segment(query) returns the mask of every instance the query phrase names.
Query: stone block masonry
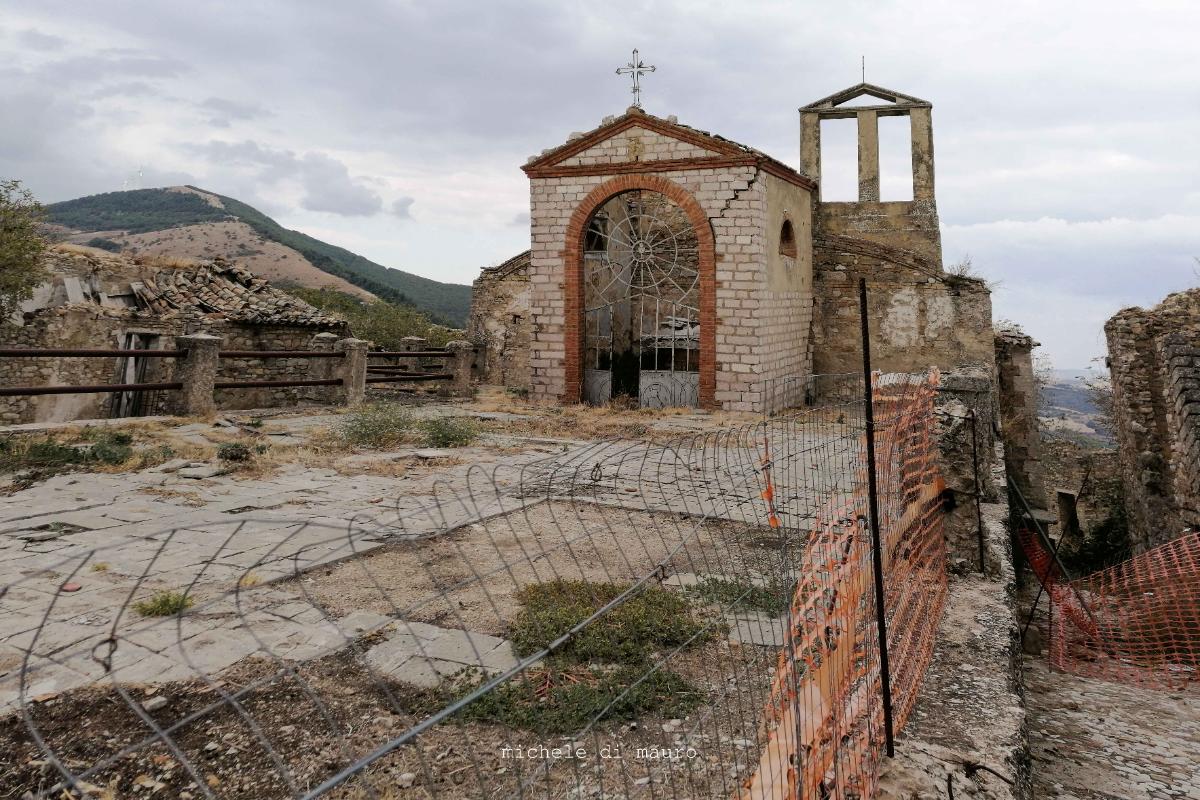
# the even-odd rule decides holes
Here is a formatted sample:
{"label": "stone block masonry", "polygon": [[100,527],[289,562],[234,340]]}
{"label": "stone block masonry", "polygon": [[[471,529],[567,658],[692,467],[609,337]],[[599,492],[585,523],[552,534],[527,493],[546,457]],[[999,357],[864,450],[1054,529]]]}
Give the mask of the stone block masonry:
{"label": "stone block masonry", "polygon": [[524,168],[530,179],[531,245],[528,270],[529,341],[529,385],[532,398],[544,402],[577,402],[581,401],[584,316],[583,248],[585,227],[594,212],[619,193],[635,191],[656,192],[675,204],[689,221],[698,243],[698,393],[701,406],[738,411],[759,411],[763,380],[808,370],[812,296],[811,224],[814,183],[785,165],[749,147],[631,108],[621,118],[609,118],[589,134],[573,135],[567,143],[531,160]]}
{"label": "stone block masonry", "polygon": [[1019,330],[1012,328],[995,333],[997,379],[1001,427],[1005,448],[1007,473],[1033,509],[1045,509],[1049,508],[1041,465],[1041,440],[1037,415],[1038,391],[1031,349],[1039,344]]}
{"label": "stone block masonry", "polygon": [[1105,325],[1113,396],[1113,415],[1131,535],[1136,550],[1143,550],[1171,540],[1187,529],[1200,529],[1200,288],[1170,295],[1153,309],[1127,308],[1112,317]]}

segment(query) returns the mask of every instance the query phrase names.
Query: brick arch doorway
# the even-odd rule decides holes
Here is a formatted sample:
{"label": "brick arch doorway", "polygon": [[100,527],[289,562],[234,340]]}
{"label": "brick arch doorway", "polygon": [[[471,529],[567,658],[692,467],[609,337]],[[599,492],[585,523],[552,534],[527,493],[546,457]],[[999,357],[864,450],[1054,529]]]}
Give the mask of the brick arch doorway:
{"label": "brick arch doorway", "polygon": [[576,209],[568,224],[564,254],[565,326],[564,402],[599,401],[618,394],[635,395],[641,405],[694,405],[715,408],[715,242],[707,216],[691,194],[677,184],[656,176],[631,175],[610,180],[592,190]]}

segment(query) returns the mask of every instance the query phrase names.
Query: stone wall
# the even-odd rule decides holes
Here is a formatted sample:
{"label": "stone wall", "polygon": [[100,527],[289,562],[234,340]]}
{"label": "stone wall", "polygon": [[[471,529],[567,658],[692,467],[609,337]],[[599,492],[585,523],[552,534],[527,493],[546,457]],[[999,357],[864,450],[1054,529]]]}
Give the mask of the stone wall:
{"label": "stone wall", "polygon": [[1126,308],[1111,318],[1105,326],[1113,391],[1113,412],[1132,540],[1137,551],[1174,539],[1186,527],[1200,527],[1200,372],[1200,288],[1170,295],[1153,309]]}
{"label": "stone wall", "polygon": [[[174,336],[194,332],[195,323],[107,313],[69,306],[44,311],[23,326],[7,325],[0,327],[0,346],[28,348],[112,349],[124,346],[126,334],[133,332],[158,336],[153,349],[175,349]],[[124,382],[121,371],[127,359],[115,357],[91,358],[9,358],[1,361],[5,383],[13,386],[94,385]],[[102,418],[112,416],[113,393],[93,393],[0,398],[0,425]],[[306,350],[314,347],[317,330],[287,326],[258,326],[210,321],[202,331],[223,337],[222,350]],[[217,380],[300,380],[325,377],[326,359],[221,359]],[[286,388],[218,390],[216,397],[219,409],[292,406],[303,402],[330,403],[333,387],[290,387]],[[159,391],[144,393],[142,415],[174,413],[176,391]],[[148,359],[140,383],[176,381],[174,359]]]}
{"label": "stone wall", "polygon": [[999,575],[1000,565],[980,554],[980,517],[978,503],[996,503],[1000,496],[989,464],[995,448],[993,429],[994,399],[992,376],[981,368],[965,368],[957,371],[942,374],[935,409],[935,417],[939,455],[939,468],[951,494],[945,506],[946,515],[944,520],[948,567],[955,574],[986,572],[990,575]]}
{"label": "stone wall", "polygon": [[1188,330],[1180,330],[1163,336],[1158,342],[1159,358],[1164,367],[1165,375],[1163,383],[1166,413],[1166,431],[1170,441],[1169,465],[1175,502],[1183,524],[1195,530],[1200,530],[1200,323]]}
{"label": "stone wall", "polygon": [[467,336],[479,349],[477,364],[480,382],[528,391],[530,383],[530,342],[531,338],[529,274],[529,253],[525,252],[494,268],[484,270],[474,283]]}
{"label": "stone wall", "polygon": [[[217,381],[303,380],[331,377],[323,374],[333,359],[282,358],[264,359],[223,359],[219,363]],[[254,326],[227,324],[219,326],[211,326],[204,332],[223,337],[223,350],[313,350],[316,331],[285,326]],[[332,403],[334,387],[281,387],[277,388],[221,389],[214,394],[219,409],[237,409],[287,407],[305,403]]]}
{"label": "stone wall", "polygon": [[995,333],[995,349],[999,416],[1005,449],[1007,473],[1018,487],[1028,503],[1035,509],[1048,509],[1048,504],[1041,464],[1041,438],[1037,415],[1038,393],[1031,349],[1039,344],[1017,329],[1010,328]]}
{"label": "stone wall", "polygon": [[867,240],[888,247],[912,253],[934,264],[940,273],[941,251],[939,220],[935,204],[931,201],[907,201],[861,202],[821,202],[818,207],[818,228],[825,235]]}
{"label": "stone wall", "polygon": [[862,359],[858,279],[866,277],[873,368],[886,372],[921,372],[934,365],[947,372],[970,364],[991,372],[993,355],[990,291],[981,281],[944,275],[939,264],[915,252],[867,240],[819,231],[815,242],[813,348],[813,373],[820,375],[860,372]]}

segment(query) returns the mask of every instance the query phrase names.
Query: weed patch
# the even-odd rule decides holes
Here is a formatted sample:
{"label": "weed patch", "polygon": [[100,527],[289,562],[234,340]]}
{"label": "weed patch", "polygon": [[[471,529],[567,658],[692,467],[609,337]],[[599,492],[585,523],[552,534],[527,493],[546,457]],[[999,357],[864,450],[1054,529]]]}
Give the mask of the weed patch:
{"label": "weed patch", "polygon": [[63,443],[52,437],[42,439],[10,438],[0,440],[0,472],[12,472],[20,470],[31,470],[42,475],[50,475],[89,465],[117,466],[129,461],[133,455],[132,436],[127,432],[85,430],[80,437],[83,441],[74,443]]}
{"label": "weed patch", "polygon": [[784,588],[775,584],[762,586],[746,581],[739,581],[722,578],[705,577],[696,585],[688,587],[688,591],[705,601],[736,611],[741,610],[761,611],[771,616],[777,616],[787,609],[790,601],[790,593]]}
{"label": "weed patch", "polygon": [[[494,723],[531,730],[543,734],[569,734],[577,731],[595,720],[630,720],[648,713],[656,713],[666,717],[684,717],[702,701],[702,693],[683,677],[669,670],[655,670],[647,675],[643,669],[625,665],[613,671],[578,665],[570,667],[549,665],[533,669],[498,686],[469,705],[458,715],[460,719]],[[461,679],[454,694],[461,696],[477,687],[483,678],[469,675]]]}
{"label": "weed patch", "polygon": [[422,421],[420,425],[424,445],[428,447],[446,448],[467,446],[474,442],[479,436],[479,429],[474,420],[466,417],[437,417]]}
{"label": "weed patch", "polygon": [[[718,630],[699,615],[686,597],[655,586],[646,589],[607,612],[577,633],[556,652],[556,657],[584,662],[643,664],[652,651],[695,645],[712,638]],[[621,594],[627,587],[617,584],[559,580],[525,586],[516,595],[522,606],[509,631],[509,636],[518,654],[528,655],[546,647]]]}
{"label": "weed patch", "polygon": [[413,422],[411,414],[402,404],[381,402],[362,406],[347,414],[338,427],[338,434],[347,443],[358,446],[385,447],[402,443],[412,434]]}
{"label": "weed patch", "polygon": [[143,616],[154,617],[165,617],[179,614],[193,606],[193,600],[184,592],[165,590],[156,593],[148,599],[133,603],[133,609]]}

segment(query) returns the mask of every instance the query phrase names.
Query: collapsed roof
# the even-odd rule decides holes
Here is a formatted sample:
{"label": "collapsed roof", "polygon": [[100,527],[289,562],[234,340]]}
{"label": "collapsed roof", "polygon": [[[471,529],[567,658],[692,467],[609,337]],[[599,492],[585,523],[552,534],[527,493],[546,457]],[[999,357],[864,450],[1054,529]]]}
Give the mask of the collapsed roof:
{"label": "collapsed roof", "polygon": [[39,287],[32,300],[21,306],[25,315],[36,314],[47,309],[82,306],[113,313],[163,317],[196,317],[255,325],[279,325],[334,328],[346,325],[342,318],[324,312],[288,293],[274,287],[242,266],[221,259],[165,268],[117,257],[53,249],[48,253],[47,264],[52,279]]}

